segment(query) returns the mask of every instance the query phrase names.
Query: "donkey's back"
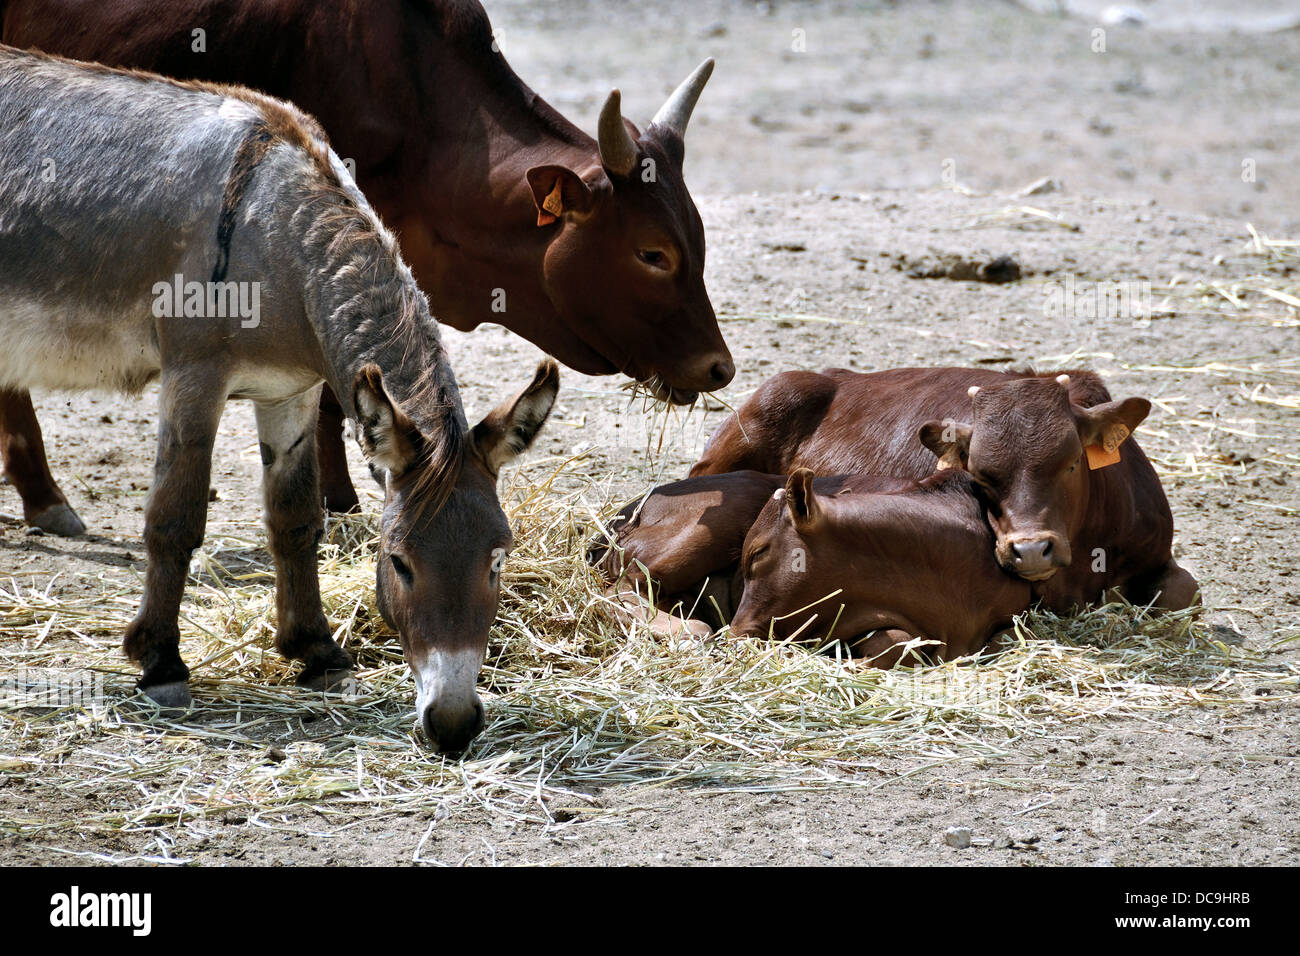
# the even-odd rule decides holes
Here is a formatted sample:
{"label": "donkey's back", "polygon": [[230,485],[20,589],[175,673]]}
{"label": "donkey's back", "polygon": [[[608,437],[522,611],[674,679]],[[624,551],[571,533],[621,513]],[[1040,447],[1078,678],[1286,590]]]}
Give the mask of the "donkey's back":
{"label": "donkey's back", "polygon": [[[159,284],[178,275],[207,280],[221,271],[223,208],[229,215],[241,152],[259,127],[294,125],[314,132],[314,122],[277,101],[235,88],[169,82],[152,75],[114,71],[0,47],[0,326],[7,345],[0,353],[0,387],[101,387],[137,391],[160,372]],[[180,290],[162,306],[184,303]]]}

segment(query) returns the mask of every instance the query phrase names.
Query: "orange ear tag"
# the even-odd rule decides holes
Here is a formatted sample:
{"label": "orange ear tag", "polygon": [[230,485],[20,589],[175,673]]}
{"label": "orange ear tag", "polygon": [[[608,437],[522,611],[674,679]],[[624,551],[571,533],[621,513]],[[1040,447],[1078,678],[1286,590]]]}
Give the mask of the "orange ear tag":
{"label": "orange ear tag", "polygon": [[1101,445],[1088,445],[1085,449],[1089,470],[1097,470],[1117,463],[1122,459],[1117,448],[1113,451],[1106,451]]}
{"label": "orange ear tag", "polygon": [[1118,448],[1130,433],[1129,429],[1121,424],[1114,424],[1106,430],[1101,445],[1090,445],[1085,448],[1090,470],[1095,470],[1109,466],[1119,462],[1121,458]]}
{"label": "orange ear tag", "polygon": [[557,179],[552,190],[543,201],[542,208],[538,211],[537,226],[543,226],[555,222],[563,210],[561,181]]}

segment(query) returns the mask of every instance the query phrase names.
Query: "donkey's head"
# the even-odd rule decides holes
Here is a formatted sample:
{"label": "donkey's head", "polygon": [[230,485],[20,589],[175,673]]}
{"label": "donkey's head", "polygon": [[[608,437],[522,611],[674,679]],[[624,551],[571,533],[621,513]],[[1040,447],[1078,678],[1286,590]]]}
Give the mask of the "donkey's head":
{"label": "donkey's head", "polygon": [[384,477],[386,495],[377,565],[377,605],[386,622],[399,633],[404,653],[417,683],[416,724],[436,750],[462,750],[484,727],[484,710],[475,688],[499,600],[501,570],[512,543],[511,529],[497,497],[496,482],[500,468],[529,447],[551,411],[558,389],[558,367],[549,359],[539,366],[533,380],[523,391],[493,411],[450,449],[446,437],[425,435],[386,392],[378,366],[366,365],[357,376],[353,393],[361,444],[372,467]]}

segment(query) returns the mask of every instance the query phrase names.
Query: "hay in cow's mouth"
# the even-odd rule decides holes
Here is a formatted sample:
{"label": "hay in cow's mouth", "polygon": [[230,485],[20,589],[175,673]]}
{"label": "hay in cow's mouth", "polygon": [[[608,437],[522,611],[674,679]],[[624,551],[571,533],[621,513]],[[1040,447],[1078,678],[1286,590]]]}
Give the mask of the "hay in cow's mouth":
{"label": "hay in cow's mouth", "polygon": [[542,460],[517,473],[502,494],[518,537],[504,574],[503,601],[480,682],[487,711],[487,729],[456,759],[434,757],[412,736],[413,683],[396,641],[373,608],[375,519],[369,515],[331,519],[322,559],[322,592],[337,638],[357,656],[362,689],[353,697],[326,697],[296,689],[290,666],[273,649],[271,573],[260,529],[207,543],[193,575],[183,623],[183,652],[192,669],[196,710],[183,721],[164,716],[131,693],[136,678],[118,646],[139,594],[120,589],[66,602],[12,583],[0,590],[0,667],[91,668],[103,678],[106,698],[96,711],[0,710],[0,774],[25,777],[41,786],[96,797],[74,816],[58,810],[9,811],[0,831],[67,848],[110,832],[158,835],[162,860],[177,826],[197,834],[231,817],[269,828],[331,830],[386,814],[427,813],[434,824],[464,811],[555,829],[611,812],[601,804],[602,787],[675,784],[711,790],[765,791],[883,786],[899,772],[878,766],[881,754],[960,762],[1003,755],[1016,737],[1067,738],[1078,721],[1096,715],[1150,717],[1182,708],[1275,706],[1300,699],[1300,669],[1216,639],[1189,611],[1155,618],[1115,604],[1067,620],[1033,613],[1017,621],[1012,640],[975,660],[884,672],[799,646],[719,635],[709,639],[663,638],[617,614],[582,555],[617,501],[599,486],[581,481],[582,464]]}
{"label": "hay in cow's mouth", "polygon": [[689,406],[694,404],[699,397],[699,392],[678,389],[666,384],[661,377],[656,375],[645,379],[635,379],[631,386],[642,391],[655,401],[666,403],[670,405]]}

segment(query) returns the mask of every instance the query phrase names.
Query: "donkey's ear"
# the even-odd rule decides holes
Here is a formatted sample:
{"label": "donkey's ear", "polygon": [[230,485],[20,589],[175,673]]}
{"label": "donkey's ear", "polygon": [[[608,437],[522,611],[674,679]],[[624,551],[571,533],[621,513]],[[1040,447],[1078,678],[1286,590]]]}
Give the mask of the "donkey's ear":
{"label": "donkey's ear", "polygon": [[424,452],[424,440],[416,426],[392,400],[384,388],[381,370],[377,365],[367,364],[359,370],[353,385],[353,400],[358,422],[359,442],[365,456],[371,464],[386,470],[394,477],[400,477],[420,460]]}
{"label": "donkey's ear", "polygon": [[559,372],[557,363],[548,357],[538,367],[531,383],[513,398],[496,408],[474,427],[471,437],[471,446],[494,477],[502,467],[529,448],[552,410],[559,387]]}

